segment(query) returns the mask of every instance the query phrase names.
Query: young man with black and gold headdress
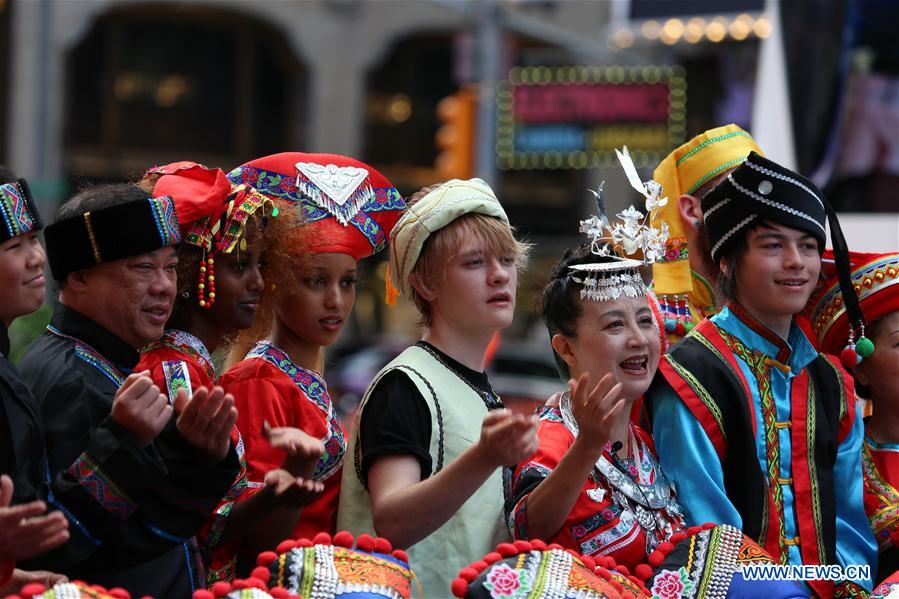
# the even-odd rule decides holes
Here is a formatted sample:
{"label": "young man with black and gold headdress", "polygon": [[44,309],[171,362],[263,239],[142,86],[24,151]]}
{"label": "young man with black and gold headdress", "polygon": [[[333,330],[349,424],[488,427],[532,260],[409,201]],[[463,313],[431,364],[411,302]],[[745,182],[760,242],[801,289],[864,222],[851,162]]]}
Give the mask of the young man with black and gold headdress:
{"label": "young man with black and gold headdress", "polygon": [[[819,278],[826,222],[829,218],[840,266],[848,273],[844,244],[837,220],[818,189],[807,179],[754,153],[701,200],[712,260],[722,270],[721,291],[728,303],[715,317],[701,321],[677,348],[664,357],[649,397],[657,446],[664,470],[676,481],[690,523],[710,521],[738,526],[783,564],[874,564],[877,549],[864,514],[861,469],[862,421],[856,414],[852,380],[836,359],[818,353],[793,318],[802,311]],[[871,580],[809,583],[822,596],[858,596],[862,588],[870,590]],[[862,324],[857,304],[847,306],[853,323]]]}

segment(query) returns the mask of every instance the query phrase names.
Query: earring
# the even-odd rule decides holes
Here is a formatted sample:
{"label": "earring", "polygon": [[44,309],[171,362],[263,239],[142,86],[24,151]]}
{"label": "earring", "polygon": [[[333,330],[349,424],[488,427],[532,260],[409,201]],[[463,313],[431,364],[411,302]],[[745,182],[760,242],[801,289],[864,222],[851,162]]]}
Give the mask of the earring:
{"label": "earring", "polygon": [[[214,259],[211,255],[207,258],[204,258],[199,269],[198,294],[198,303],[200,307],[207,308],[211,308],[215,301],[215,288],[214,265]],[[209,286],[208,291],[208,302],[207,297],[206,285],[207,281]]]}
{"label": "earring", "polygon": [[180,294],[183,299],[189,299],[190,295],[189,291],[188,289],[184,289]]}

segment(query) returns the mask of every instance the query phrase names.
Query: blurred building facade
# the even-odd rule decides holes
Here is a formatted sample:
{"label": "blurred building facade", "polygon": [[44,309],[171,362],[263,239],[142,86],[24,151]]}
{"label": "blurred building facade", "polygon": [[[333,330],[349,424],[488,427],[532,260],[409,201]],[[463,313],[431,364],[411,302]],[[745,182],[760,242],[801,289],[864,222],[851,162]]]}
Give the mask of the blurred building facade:
{"label": "blurred building facade", "polygon": [[[47,210],[84,182],[135,178],[152,164],[188,159],[228,169],[249,159],[280,151],[336,152],[358,157],[380,168],[405,194],[440,179],[435,136],[442,123],[435,107],[444,98],[467,88],[487,99],[502,98],[504,86],[531,76],[536,85],[561,85],[569,81],[658,83],[658,73],[679,83],[666,89],[662,135],[644,135],[648,123],[627,121],[602,123],[607,147],[627,142],[646,176],[659,155],[698,132],[731,121],[752,130],[753,104],[768,95],[756,86],[760,48],[773,29],[772,0],[621,0],[600,2],[553,0],[204,0],[173,2],[138,0],[0,0],[0,160],[28,179]],[[491,175],[514,223],[538,245],[535,266],[524,283],[520,302],[525,310],[549,265],[577,239],[577,222],[593,205],[586,191],[604,179],[611,209],[617,211],[638,199],[611,158],[561,147],[583,123],[566,121],[529,138],[541,150],[501,161],[503,119],[513,119],[499,107],[487,122],[499,144],[490,160],[499,170]],[[817,10],[823,20],[806,26],[805,35],[823,34],[823,51],[838,52],[848,2],[832,0],[834,11]],[[360,313],[374,331],[384,328],[377,275],[360,297]],[[490,56],[499,87],[484,94],[484,19],[496,19]],[[808,172],[826,161],[825,150],[806,152],[798,144],[798,161]],[[841,108],[832,102],[809,111],[827,115]],[[792,35],[786,53],[795,55],[803,40]],[[806,117],[799,130],[818,132]],[[815,149],[834,143],[822,134]],[[574,101],[563,93],[557,102]]]}

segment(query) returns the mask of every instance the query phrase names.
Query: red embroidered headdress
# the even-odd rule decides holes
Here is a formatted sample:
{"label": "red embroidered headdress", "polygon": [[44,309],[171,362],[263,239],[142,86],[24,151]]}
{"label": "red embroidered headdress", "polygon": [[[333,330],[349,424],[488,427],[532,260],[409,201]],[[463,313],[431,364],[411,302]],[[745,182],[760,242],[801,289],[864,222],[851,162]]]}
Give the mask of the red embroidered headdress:
{"label": "red embroidered headdress", "polygon": [[[869,323],[899,309],[899,252],[882,254],[849,252],[849,260],[851,268],[851,280],[865,320]],[[843,292],[837,277],[833,261],[833,251],[827,250],[823,256],[823,275],[827,280],[812,297],[809,303],[809,316],[821,350],[826,353],[840,354],[849,336],[849,324],[844,303]],[[856,348],[859,356],[863,358],[873,352],[873,344],[870,348],[860,340]],[[854,367],[854,363],[845,365]]]}
{"label": "red embroidered headdress", "polygon": [[201,307],[211,308],[215,300],[214,255],[231,253],[239,242],[248,220],[256,212],[269,206],[271,216],[277,216],[278,209],[269,198],[244,185],[233,185],[221,169],[211,169],[192,162],[182,161],[149,169],[143,178],[150,179],[157,177],[153,189],[154,195],[172,197],[181,227],[183,240],[204,250],[198,285],[198,301]]}
{"label": "red embroidered headdress", "polygon": [[382,174],[373,168],[355,159],[335,154],[316,154],[296,152],[286,152],[253,160],[231,171],[227,176],[234,185],[245,184],[273,199],[280,199],[298,206],[304,223],[304,239],[309,253],[341,253],[349,255],[358,260],[376,253],[386,246],[390,232],[406,206],[400,194]]}

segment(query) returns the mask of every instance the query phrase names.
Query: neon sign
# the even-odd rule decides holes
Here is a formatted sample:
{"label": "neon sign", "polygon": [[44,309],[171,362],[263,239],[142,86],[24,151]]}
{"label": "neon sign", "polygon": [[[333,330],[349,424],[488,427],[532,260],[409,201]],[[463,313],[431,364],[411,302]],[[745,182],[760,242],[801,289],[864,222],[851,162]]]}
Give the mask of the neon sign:
{"label": "neon sign", "polygon": [[497,152],[498,166],[503,169],[568,168],[593,168],[615,164],[614,148],[627,144],[637,167],[651,166],[658,162],[674,147],[683,142],[685,135],[686,82],[681,67],[515,67],[498,93]]}

